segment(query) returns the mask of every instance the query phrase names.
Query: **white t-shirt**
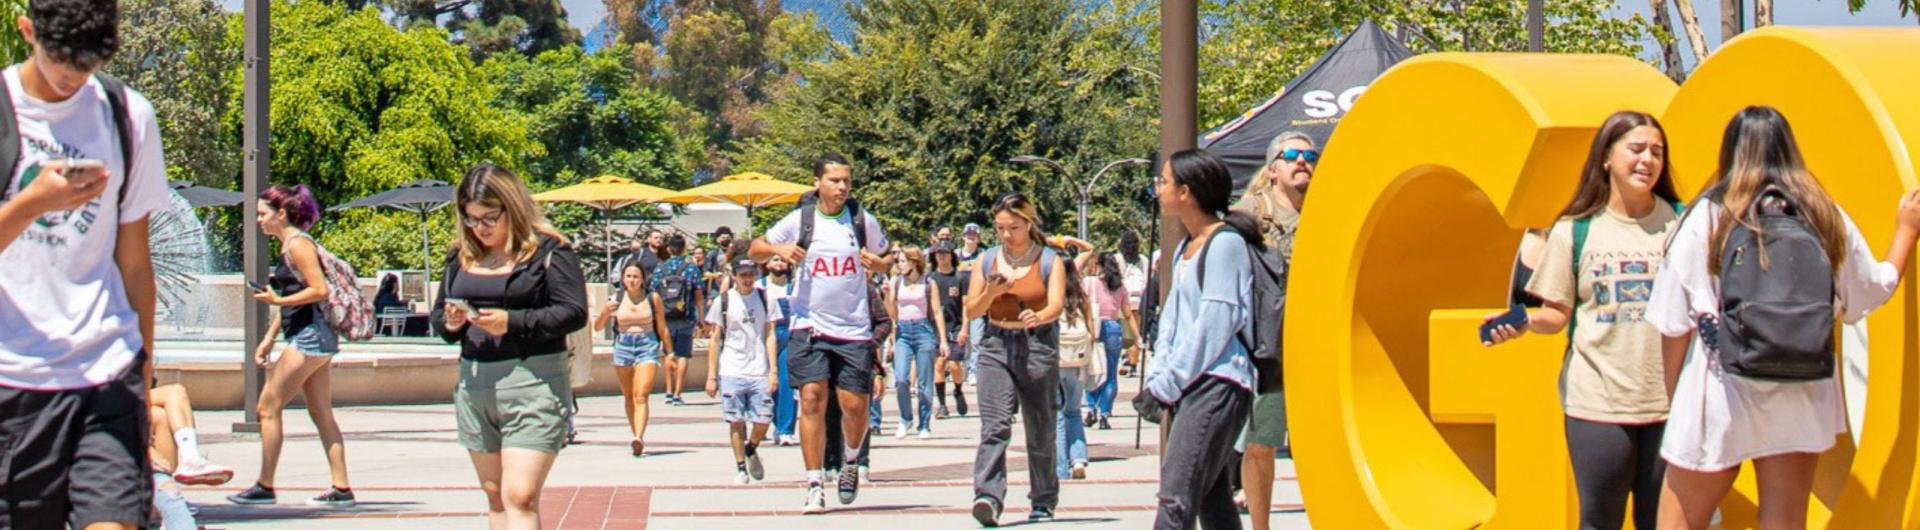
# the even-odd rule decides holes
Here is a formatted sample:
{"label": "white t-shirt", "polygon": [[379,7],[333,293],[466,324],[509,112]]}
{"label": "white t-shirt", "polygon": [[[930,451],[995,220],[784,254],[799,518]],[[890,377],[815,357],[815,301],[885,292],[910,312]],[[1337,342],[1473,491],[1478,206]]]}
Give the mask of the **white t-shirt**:
{"label": "white t-shirt", "polygon": [[763,293],[768,307],[773,309],[775,314],[774,320],[778,321],[785,318],[784,311],[779,310],[781,301],[790,299],[796,286],[792,282],[791,278],[785,285],[776,285],[767,278],[762,276],[757,282],[757,286]]}
{"label": "white t-shirt", "polygon": [[[1726,373],[1696,332],[1674,393],[1660,455],[1671,465],[1694,471],[1713,472],[1735,468],[1746,460],[1792,452],[1819,453],[1831,448],[1848,429],[1845,405],[1835,378],[1803,382],[1781,382],[1752,379]],[[1709,273],[1707,260],[1718,257],[1707,249],[1710,231],[1720,214],[1720,205],[1705,201],[1689,211],[1678,228],[1654,283],[1645,319],[1664,335],[1674,338],[1694,331],[1699,315],[1720,313],[1718,281]],[[1841,212],[1847,232],[1847,257],[1838,270],[1833,287],[1837,295],[1836,317],[1847,323],[1859,322],[1893,295],[1901,278],[1899,269],[1875,256],[1845,210]]]}
{"label": "white t-shirt", "polygon": [[[791,330],[810,329],[816,335],[843,341],[863,341],[871,339],[871,325],[868,304],[868,274],[860,260],[850,216],[844,208],[837,217],[829,218],[817,210],[812,242],[802,263],[795,265],[796,290],[790,302],[793,313]],[[796,209],[776,224],[766,235],[768,243],[779,245],[797,244],[801,231],[800,216],[805,209]],[[878,255],[887,249],[888,242],[877,220],[863,210],[868,251]]]}
{"label": "white t-shirt", "polygon": [[[17,65],[4,71],[22,140],[19,169],[4,192],[9,200],[38,175],[45,161],[65,157],[104,160],[111,176],[106,189],[93,201],[75,210],[48,213],[32,224],[0,254],[0,386],[36,390],[65,390],[96,387],[111,381],[131,365],[143,343],[136,312],[131,308],[114,255],[120,224],[139,220],[171,203],[155,110],[149,100],[130,89],[127,95],[134,149],[134,163],[124,161],[104,88],[94,80],[67,101],[53,103],[36,100],[25,94]],[[126,204],[120,204],[120,189],[129,176],[133,179],[126,190]]]}
{"label": "white t-shirt", "polygon": [[723,324],[720,303],[712,303],[705,320],[710,324],[717,326],[725,325],[724,338],[718,366],[719,375],[723,377],[765,377],[768,373],[768,365],[764,331],[767,324],[778,316],[778,307],[769,307],[761,296],[748,296],[744,301],[737,289],[727,289],[727,313]]}

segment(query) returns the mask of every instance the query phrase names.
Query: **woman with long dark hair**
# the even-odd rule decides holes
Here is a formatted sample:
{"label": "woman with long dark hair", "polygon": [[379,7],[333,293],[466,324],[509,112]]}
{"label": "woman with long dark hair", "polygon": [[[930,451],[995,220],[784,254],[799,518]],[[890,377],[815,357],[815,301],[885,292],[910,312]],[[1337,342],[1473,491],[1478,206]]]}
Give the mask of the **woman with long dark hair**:
{"label": "woman with long dark hair", "polygon": [[1021,194],[1003,196],[991,210],[1000,245],[984,252],[979,266],[973,271],[966,307],[968,316],[985,315],[987,323],[979,343],[978,402],[981,415],[981,439],[976,456],[974,480],[976,498],[971,512],[982,525],[996,526],[1006,490],[1006,452],[1011,442],[1013,415],[1018,409],[1024,422],[1030,481],[1031,521],[1052,520],[1060,485],[1055,473],[1055,432],[1059,378],[1058,355],[1059,331],[1057,322],[1065,308],[1066,272],[1063,259],[1047,246],[1036,206]]}
{"label": "woman with long dark hair", "polygon": [[[1141,300],[1148,286],[1154,265],[1142,251],[1140,237],[1130,230],[1121,234],[1117,246],[1117,259],[1119,263],[1119,269],[1127,294],[1126,306],[1129,312],[1137,317],[1141,315]],[[1126,375],[1134,367],[1139,366],[1141,353],[1146,345],[1138,321],[1130,337],[1123,337],[1123,346],[1126,355],[1123,364],[1111,371],[1115,376]]]}
{"label": "woman with long dark hair", "polygon": [[1156,530],[1190,529],[1197,519],[1204,528],[1240,528],[1240,517],[1232,495],[1233,446],[1247,419],[1255,388],[1254,369],[1248,350],[1234,336],[1252,322],[1252,250],[1264,249],[1264,240],[1255,220],[1246,213],[1228,210],[1233,189],[1231,172],[1221,159],[1205,150],[1191,149],[1173,154],[1154,183],[1161,211],[1184,227],[1190,237],[1176,249],[1171,289],[1160,307],[1154,358],[1145,375],[1148,393],[1139,399],[1155,401],[1166,412],[1161,424],[1167,435],[1161,468]]}
{"label": "woman with long dark hair", "polygon": [[1099,321],[1098,339],[1105,353],[1103,377],[1097,381],[1097,386],[1088,386],[1086,400],[1089,405],[1082,425],[1089,427],[1097,426],[1103,431],[1111,428],[1109,420],[1118,391],[1118,369],[1126,335],[1139,336],[1139,327],[1137,318],[1129,304],[1121,263],[1112,252],[1099,251],[1092,254],[1085,277],[1081,282],[1082,289],[1093,304],[1095,318]]}
{"label": "woman with long dark hair", "polygon": [[1623,527],[1629,495],[1633,498],[1635,528],[1652,528],[1657,522],[1657,498],[1666,467],[1656,452],[1665,430],[1668,402],[1661,371],[1659,332],[1644,319],[1651,283],[1661,267],[1667,238],[1678,222],[1680,205],[1668,173],[1666,135],[1658,120],[1644,113],[1624,110],[1609,117],[1595,134],[1576,193],[1550,231],[1527,290],[1544,301],[1523,328],[1502,327],[1493,334],[1497,344],[1527,332],[1553,334],[1570,327],[1568,357],[1560,376],[1567,442],[1580,498],[1582,529],[1617,529]]}
{"label": "woman with long dark hair", "polygon": [[664,306],[658,294],[651,291],[649,274],[638,260],[629,260],[622,266],[620,289],[615,292],[591,329],[605,329],[610,321],[617,324],[619,334],[615,341],[613,362],[616,376],[623,396],[624,409],[633,435],[630,445],[631,456],[638,457],[644,456],[644,439],[650,416],[650,397],[655,377],[661,361],[662,347],[661,337],[667,337],[669,332],[664,319]]}
{"label": "woman with long dark hair", "polygon": [[568,242],[552,228],[524,183],[507,169],[483,163],[469,170],[456,190],[456,214],[459,219],[460,246],[448,259],[431,322],[445,340],[461,345],[460,376],[453,395],[460,443],[467,449],[487,499],[490,528],[495,530],[540,528],[539,496],[558,451],[567,444],[565,411],[573,396],[569,385],[567,335],[587,325],[586,290],[579,259]]}
{"label": "woman with long dark hair", "polygon": [[1837,376],[1807,381],[1760,380],[1731,373],[1716,359],[1715,347],[1703,338],[1715,334],[1722,343],[1739,330],[1710,324],[1722,310],[1719,287],[1723,254],[1735,225],[1760,233],[1770,229],[1753,215],[1759,207],[1791,213],[1818,236],[1818,244],[1832,266],[1836,316],[1847,323],[1857,322],[1892,296],[1912,255],[1916,235],[1920,235],[1920,191],[1909,191],[1899,202],[1895,232],[1884,259],[1876,259],[1855,224],[1834,202],[1807,168],[1787,120],[1770,107],[1749,107],[1733,118],[1724,132],[1718,170],[1699,204],[1680,225],[1666,252],[1666,265],[1654,282],[1646,319],[1664,336],[1665,371],[1672,398],[1671,413],[1659,454],[1669,463],[1659,508],[1659,529],[1706,529],[1745,461],[1752,461],[1759,488],[1759,528],[1804,528],[1817,460],[1849,428]]}
{"label": "woman with long dark hair", "polygon": [[1085,289],[1075,261],[1069,260],[1063,262],[1068,271],[1063,310],[1059,323],[1060,406],[1056,430],[1056,477],[1062,480],[1086,478],[1087,467],[1090,461],[1086,436],[1079,412],[1094,382],[1106,380],[1107,361],[1100,351],[1100,344],[1104,338],[1090,293]]}
{"label": "woman with long dark hair", "polygon": [[320,259],[322,249],[308,232],[320,219],[321,207],[305,185],[271,187],[263,192],[256,206],[256,220],[263,231],[281,243],[280,263],[272,270],[267,288],[254,292],[253,299],[279,308],[265,333],[268,338],[281,334],[289,342],[277,358],[269,357],[275,340],[263,340],[254,355],[254,363],[270,371],[257,403],[261,432],[262,452],[259,479],[248,489],[228,497],[231,502],[247,505],[276,504],[275,477],[283,445],[283,412],[296,394],[304,396],[307,409],[317,428],[331,471],[332,487],[307,504],[336,507],[353,506],[355,501],[348,479],[343,436],[331,405],[330,363],[339,350],[338,338],[323,310],[331,293]]}

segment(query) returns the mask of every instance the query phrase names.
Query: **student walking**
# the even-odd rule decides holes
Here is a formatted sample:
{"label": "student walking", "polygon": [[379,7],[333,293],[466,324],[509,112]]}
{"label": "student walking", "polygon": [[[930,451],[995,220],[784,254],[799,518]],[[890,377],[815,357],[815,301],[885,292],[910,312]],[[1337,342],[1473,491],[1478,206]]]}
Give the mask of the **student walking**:
{"label": "student walking", "polygon": [[764,268],[764,273],[758,283],[758,287],[767,300],[768,307],[777,309],[774,313],[777,359],[776,368],[780,382],[774,389],[774,429],[777,444],[783,446],[799,444],[795,426],[798,406],[796,392],[790,385],[791,378],[786,360],[788,356],[788,342],[791,331],[791,299],[793,295],[794,284],[791,278],[791,264],[780,258],[776,257],[768,260]]}
{"label": "student walking", "polygon": [[1652,281],[1663,262],[1666,242],[1679,219],[1679,202],[1668,174],[1666,137],[1660,124],[1650,115],[1628,111],[1614,114],[1597,130],[1575,194],[1549,233],[1544,252],[1527,290],[1542,299],[1543,307],[1530,313],[1525,329],[1502,327],[1494,333],[1495,344],[1529,333],[1554,333],[1571,328],[1567,361],[1560,377],[1567,438],[1580,497],[1582,529],[1609,530],[1622,528],[1630,495],[1633,500],[1635,528],[1652,528],[1657,524],[1658,494],[1666,468],[1657,451],[1666,426],[1668,402],[1661,369],[1659,332],[1644,319]]}
{"label": "student walking", "polygon": [[1130,306],[1120,263],[1112,252],[1097,251],[1089,255],[1087,272],[1079,283],[1080,289],[1093,305],[1093,315],[1098,321],[1098,344],[1104,352],[1102,377],[1088,380],[1094,384],[1086,385],[1085,401],[1088,405],[1082,425],[1090,428],[1097,425],[1100,430],[1111,430],[1110,419],[1119,388],[1117,367],[1121,364],[1125,336],[1139,336],[1138,320]]}
{"label": "student walking", "polygon": [[6,69],[0,81],[13,112],[0,118],[13,120],[22,142],[0,192],[0,288],[0,372],[0,439],[12,441],[0,447],[0,461],[10,462],[9,479],[0,494],[0,510],[16,528],[130,528],[146,525],[153,491],[147,454],[143,449],[148,434],[142,402],[151,381],[155,288],[149,242],[149,214],[170,205],[158,122],[152,104],[143,95],[96,71],[119,51],[121,18],[111,0],[37,0],[23,3],[17,26],[29,52],[24,62]]}
{"label": "student walking", "polygon": [[706,393],[721,400],[723,418],[729,425],[730,441],[736,462],[736,484],[744,484],[764,478],[764,467],[758,454],[758,446],[765,438],[773,419],[773,389],[778,383],[778,371],[773,365],[776,359],[768,353],[774,349],[773,320],[778,309],[767,305],[765,297],[755,286],[759,275],[758,265],[752,259],[740,259],[731,265],[731,282],[710,310],[705,320],[714,330],[709,340]]}
{"label": "student walking", "polygon": [[933,268],[931,275],[935,287],[939,293],[939,302],[946,332],[940,336],[948,347],[937,361],[934,371],[935,396],[940,405],[936,418],[945,419],[948,415],[947,388],[951,385],[954,409],[961,417],[967,415],[968,409],[963,386],[966,376],[966,362],[969,350],[966,339],[964,311],[967,273],[959,269],[959,262],[953,247],[943,244],[931,249]]}
{"label": "student walking", "polygon": [[669,331],[664,319],[665,309],[659,296],[648,289],[649,275],[643,265],[636,260],[629,260],[622,269],[620,288],[606,305],[591,329],[605,329],[610,321],[615,324],[619,334],[615,341],[613,362],[616,376],[623,398],[624,409],[633,435],[630,445],[632,457],[644,456],[644,439],[650,416],[650,396],[662,355],[661,337],[668,337]]}
{"label": "student walking", "polygon": [[254,292],[254,300],[280,308],[266,329],[266,337],[282,336],[289,342],[277,358],[270,355],[275,340],[262,340],[253,362],[269,372],[257,403],[262,449],[260,476],[250,488],[227,498],[235,504],[276,504],[275,477],[284,442],[282,413],[296,395],[304,396],[308,412],[316,427],[331,471],[332,489],[308,501],[312,505],[344,507],[356,504],[347,475],[344,439],[332,408],[330,363],[339,350],[338,337],[323,311],[331,292],[321,262],[322,249],[307,232],[319,219],[321,207],[304,184],[293,187],[277,186],[265,190],[257,203],[256,220],[263,231],[281,243],[280,262],[271,273],[268,288]]}
{"label": "student walking", "polygon": [[1147,393],[1135,399],[1146,412],[1165,407],[1165,417],[1161,422],[1167,436],[1161,465],[1157,530],[1191,529],[1197,519],[1205,529],[1241,528],[1231,482],[1232,448],[1247,418],[1255,386],[1253,365],[1246,347],[1234,336],[1251,322],[1252,251],[1266,248],[1254,220],[1242,212],[1229,212],[1223,220],[1218,213],[1227,211],[1233,186],[1229,169],[1216,155],[1197,149],[1174,153],[1154,183],[1161,211],[1182,224],[1190,236],[1176,251],[1171,289],[1159,311],[1158,333],[1153,348],[1156,355],[1146,372]]}
{"label": "student walking", "polygon": [[1117,357],[1117,340],[1109,341],[1103,326],[1097,326],[1095,303],[1088,295],[1074,261],[1063,261],[1067,271],[1064,311],[1061,317],[1059,338],[1060,402],[1056,433],[1057,460],[1056,473],[1058,479],[1084,479],[1089,461],[1087,441],[1081,414],[1082,403],[1095,382],[1106,380],[1108,357],[1101,354],[1101,344],[1113,343],[1113,356]]}
{"label": "student walking", "polygon": [[[1899,201],[1894,236],[1883,259],[1876,259],[1857,227],[1809,172],[1787,120],[1771,107],[1748,107],[1731,120],[1723,134],[1719,169],[1700,200],[1688,211],[1666,251],[1666,265],[1652,283],[1646,318],[1661,334],[1667,387],[1671,393],[1671,411],[1659,452],[1669,465],[1659,507],[1659,529],[1706,529],[1745,461],[1752,461],[1759,489],[1758,523],[1761,528],[1805,528],[1816,462],[1849,427],[1835,371],[1832,321],[1857,322],[1890,298],[1901,280],[1920,231],[1920,191],[1909,191]],[[1801,312],[1779,320],[1774,300],[1802,301]],[[1729,300],[1751,305],[1762,311],[1724,312]],[[1776,297],[1751,297],[1759,289]],[[1772,362],[1748,363],[1757,356]]]}
{"label": "student walking", "polygon": [[[909,247],[903,253],[903,274],[895,277],[887,290],[889,310],[893,312],[896,338],[892,366],[900,418],[895,438],[904,439],[912,432],[917,432],[920,439],[930,439],[933,408],[935,359],[948,356],[949,346],[945,340],[947,325],[938,286],[928,274],[925,256],[919,248]],[[918,417],[917,428],[915,423],[916,409]]]}
{"label": "student walking", "polygon": [[992,209],[996,234],[1002,245],[986,251],[974,273],[967,301],[967,314],[986,316],[987,325],[978,350],[980,358],[978,399],[981,413],[981,437],[974,467],[975,497],[971,514],[984,526],[997,526],[1007,486],[1006,452],[1010,445],[1015,411],[1021,413],[1025,429],[1032,509],[1028,521],[1051,521],[1058,498],[1058,479],[1054,472],[1056,454],[1054,428],[1057,422],[1060,378],[1058,348],[1060,340],[1057,322],[1065,308],[1066,277],[1065,261],[1044,244],[1047,240],[1040,227],[1037,209],[1024,195],[1015,193],[1001,198]]}
{"label": "student walking", "polygon": [[587,325],[586,290],[579,259],[568,242],[551,227],[523,182],[505,168],[485,164],[469,169],[456,190],[456,210],[460,223],[458,250],[449,256],[430,322],[443,338],[461,346],[460,376],[453,395],[460,444],[467,449],[488,502],[489,526],[495,530],[539,529],[539,496],[555,458],[566,444],[565,407],[573,400],[568,374],[567,335]]}
{"label": "student walking", "polygon": [[[801,394],[800,432],[807,471],[808,492],[803,511],[810,514],[825,513],[824,452],[839,449],[849,462],[857,459],[867,437],[869,396],[874,390],[874,367],[878,362],[873,341],[868,276],[868,270],[884,270],[892,265],[880,255],[889,245],[878,221],[851,199],[853,176],[849,162],[837,155],[824,155],[813,163],[816,187],[813,196],[752,244],[750,253],[756,260],[778,256],[798,265],[789,350],[789,375]],[[858,497],[859,473],[853,466],[844,466],[839,473],[838,488],[841,504],[850,504]],[[844,417],[838,426],[826,426],[827,393],[833,392]],[[844,440],[859,445],[825,448],[826,429],[840,428]]]}
{"label": "student walking", "polygon": [[684,236],[676,234],[667,239],[666,247],[671,257],[659,264],[651,278],[651,288],[662,300],[664,310],[662,314],[669,330],[665,359],[668,372],[666,378],[667,394],[665,401],[671,405],[678,406],[686,404],[682,396],[688,363],[693,352],[693,344],[699,325],[700,310],[706,303],[704,286],[698,262],[688,256],[688,242]]}

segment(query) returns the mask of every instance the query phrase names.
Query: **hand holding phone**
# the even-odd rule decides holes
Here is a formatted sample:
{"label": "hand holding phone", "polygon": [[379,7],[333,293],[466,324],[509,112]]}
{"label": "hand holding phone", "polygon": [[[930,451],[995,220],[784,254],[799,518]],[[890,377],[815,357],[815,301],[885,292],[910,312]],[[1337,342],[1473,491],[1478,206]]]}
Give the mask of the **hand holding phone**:
{"label": "hand holding phone", "polygon": [[1490,346],[1510,340],[1524,333],[1529,320],[1525,307],[1518,304],[1512,304],[1507,312],[1490,316],[1481,326],[1479,332],[1481,342],[1485,345]]}
{"label": "hand holding phone", "polygon": [[95,199],[106,187],[106,165],[99,160],[70,159],[58,159],[43,164],[40,173],[20,190],[15,199],[33,206],[33,210],[41,213],[76,209]]}
{"label": "hand holding phone", "polygon": [[467,300],[458,298],[447,298],[446,303],[461,310],[470,318],[478,313],[476,310]]}
{"label": "hand holding phone", "polygon": [[254,292],[261,292],[268,291],[266,287],[250,279],[246,279],[246,283],[250,290]]}

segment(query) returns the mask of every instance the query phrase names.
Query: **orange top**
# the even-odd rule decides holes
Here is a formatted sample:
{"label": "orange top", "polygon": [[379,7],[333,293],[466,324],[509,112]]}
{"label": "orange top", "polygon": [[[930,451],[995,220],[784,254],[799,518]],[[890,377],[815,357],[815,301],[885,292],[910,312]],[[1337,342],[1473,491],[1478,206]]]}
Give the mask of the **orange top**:
{"label": "orange top", "polygon": [[[990,321],[1018,321],[1023,310],[1038,310],[1044,307],[1048,294],[1047,281],[1040,273],[1043,268],[1036,263],[1026,275],[1012,282],[1011,289],[993,301],[987,312]],[[992,268],[998,264],[988,264]]]}

